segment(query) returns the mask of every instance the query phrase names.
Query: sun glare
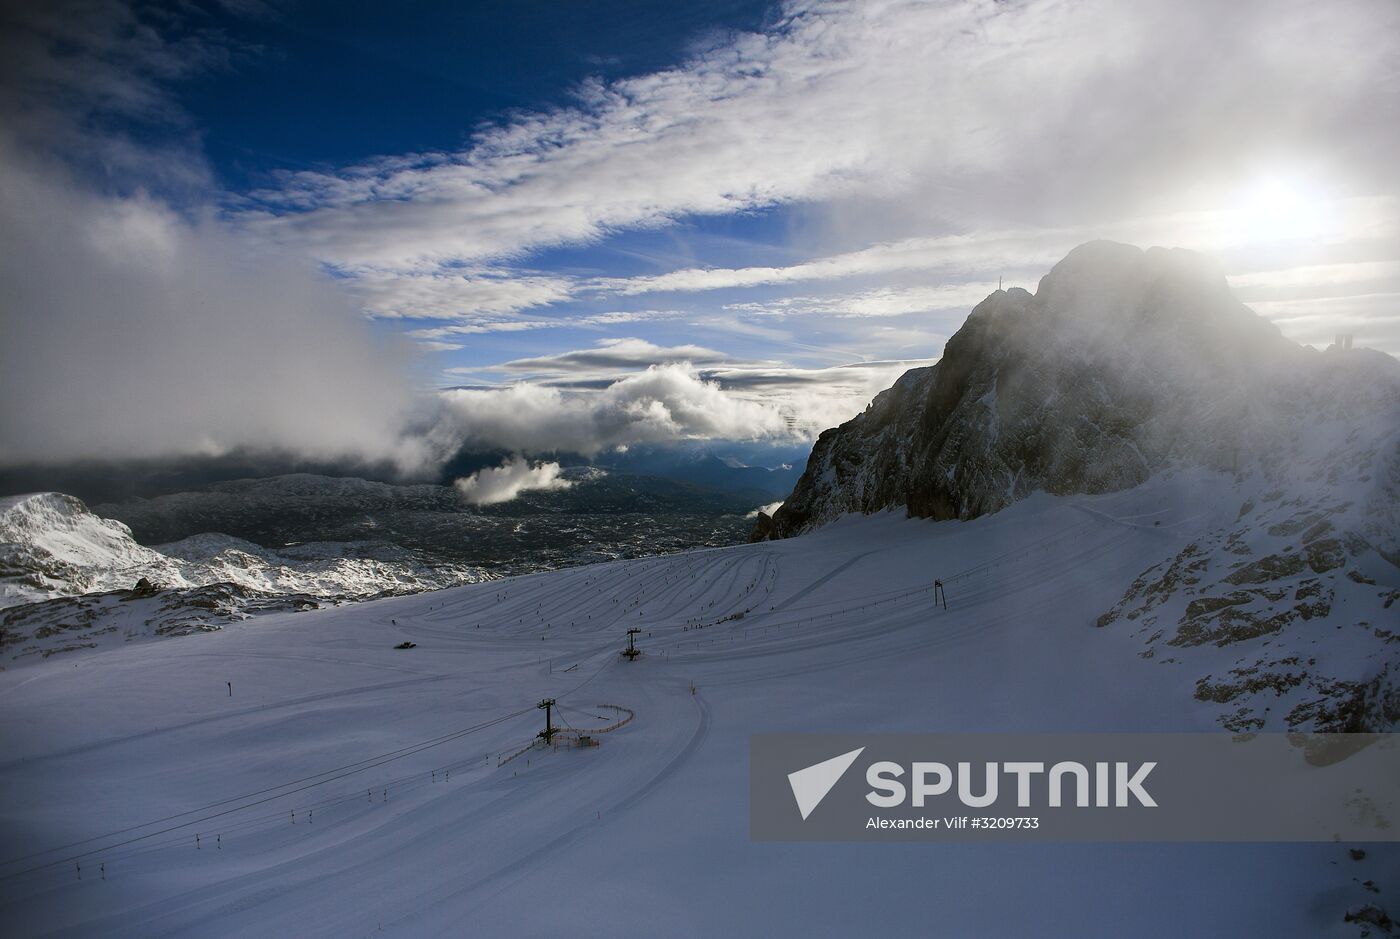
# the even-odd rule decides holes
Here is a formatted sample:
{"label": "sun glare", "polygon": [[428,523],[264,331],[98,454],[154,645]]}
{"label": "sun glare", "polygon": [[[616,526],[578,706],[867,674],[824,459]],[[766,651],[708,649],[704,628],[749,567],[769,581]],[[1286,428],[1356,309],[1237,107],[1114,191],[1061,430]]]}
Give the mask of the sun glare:
{"label": "sun glare", "polygon": [[1243,190],[1229,212],[1229,226],[1235,242],[1243,244],[1262,244],[1322,238],[1330,226],[1329,202],[1317,188],[1300,179],[1278,175],[1259,178]]}

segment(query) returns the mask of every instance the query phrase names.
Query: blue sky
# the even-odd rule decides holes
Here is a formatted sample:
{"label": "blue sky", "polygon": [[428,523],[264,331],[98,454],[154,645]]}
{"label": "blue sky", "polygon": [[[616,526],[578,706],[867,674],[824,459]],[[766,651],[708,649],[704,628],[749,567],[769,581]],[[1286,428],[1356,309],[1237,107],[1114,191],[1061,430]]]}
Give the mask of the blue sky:
{"label": "blue sky", "polygon": [[[253,16],[211,7],[203,27],[221,30],[233,60],[176,88],[174,96],[197,130],[204,153],[234,212],[248,194],[276,188],[285,173],[329,173],[390,154],[469,151],[480,129],[508,126],[518,117],[576,107],[583,87],[644,78],[771,27],[784,13],[772,2],[721,2],[678,6],[653,2],[345,4],[331,16],[317,6],[291,5]],[[529,308],[531,316],[475,317],[470,294],[422,318],[411,299],[393,302],[394,327],[419,340],[445,384],[483,385],[533,377],[564,384],[574,377],[499,365],[638,337],[660,349],[713,348],[726,361],[794,364],[812,369],[884,358],[896,360],[854,391],[862,399],[910,360],[927,358],[945,336],[916,329],[869,352],[854,350],[845,331],[814,324],[799,335],[754,325],[738,329],[733,305],[782,300],[785,290],[762,288],[715,291],[698,300],[664,291],[665,305],[594,291]],[[613,230],[582,242],[540,245],[499,270],[537,279],[560,275],[582,280],[642,277],[690,267],[788,266],[806,259],[810,250],[860,248],[821,238],[805,204],[753,204],[731,214],[670,214],[664,226]],[[460,317],[474,330],[465,334],[444,333]],[[659,354],[633,341],[642,358]],[[646,364],[629,355],[625,368]]]}
{"label": "blue sky", "polygon": [[741,2],[304,3],[263,0],[162,4],[117,0],[5,7],[2,160],[8,323],[26,351],[1,364],[13,391],[48,384],[64,392],[8,410],[7,462],[271,449],[429,465],[462,445],[545,453],[697,439],[805,439],[854,414],[907,367],[935,362],[947,338],[999,281],[1028,288],[1074,245],[1096,238],[1197,248],[1213,256],[1244,299],[1296,340],[1323,346],[1338,331],[1393,353],[1400,350],[1400,190],[1394,170],[1396,79],[1397,6],[1387,1],[1113,3],[1106,0],[928,0]]}
{"label": "blue sky", "polygon": [[259,13],[210,5],[197,23],[223,31],[230,46],[240,51],[231,67],[208,71],[176,90],[176,96],[200,128],[204,149],[224,184],[234,191],[265,183],[268,171],[332,168],[385,154],[461,148],[479,124],[507,120],[512,111],[534,111],[573,103],[576,86],[588,79],[611,80],[651,72],[683,61],[698,42],[715,41],[732,32],[762,29],[773,10],[767,2],[720,2],[676,5],[637,0],[546,2],[379,2],[354,0],[333,4],[290,4],[271,6]]}

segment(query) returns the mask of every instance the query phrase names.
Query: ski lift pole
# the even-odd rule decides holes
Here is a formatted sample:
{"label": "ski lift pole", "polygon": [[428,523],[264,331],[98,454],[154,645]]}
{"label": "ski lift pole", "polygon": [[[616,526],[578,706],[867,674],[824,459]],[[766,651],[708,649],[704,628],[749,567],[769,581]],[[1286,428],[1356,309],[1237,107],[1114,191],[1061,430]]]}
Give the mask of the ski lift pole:
{"label": "ski lift pole", "polygon": [[541,701],[537,707],[546,711],[546,728],[537,735],[547,743],[551,743],[556,730],[552,726],[552,708],[556,703],[555,699],[548,698]]}

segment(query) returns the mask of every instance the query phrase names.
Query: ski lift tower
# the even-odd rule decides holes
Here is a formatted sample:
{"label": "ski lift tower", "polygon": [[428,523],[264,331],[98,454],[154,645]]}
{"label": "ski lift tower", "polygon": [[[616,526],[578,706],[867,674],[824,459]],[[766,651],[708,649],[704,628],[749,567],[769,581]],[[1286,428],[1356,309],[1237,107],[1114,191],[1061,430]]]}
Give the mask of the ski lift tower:
{"label": "ski lift tower", "polygon": [[641,654],[641,651],[635,647],[635,637],[641,630],[636,627],[628,629],[627,635],[628,639],[628,644],[626,649],[622,650],[621,654],[630,661],[635,660],[636,657]]}
{"label": "ski lift tower", "polygon": [[546,710],[546,725],[545,729],[537,734],[538,737],[543,739],[546,744],[550,744],[556,731],[552,726],[552,708],[556,703],[555,699],[546,698],[539,703],[538,708]]}

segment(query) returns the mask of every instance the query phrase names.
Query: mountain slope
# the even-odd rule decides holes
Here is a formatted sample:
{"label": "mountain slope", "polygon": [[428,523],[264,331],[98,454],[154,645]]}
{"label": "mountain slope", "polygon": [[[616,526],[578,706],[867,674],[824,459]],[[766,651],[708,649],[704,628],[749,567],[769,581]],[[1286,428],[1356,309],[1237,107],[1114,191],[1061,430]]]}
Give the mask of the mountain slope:
{"label": "mountain slope", "polygon": [[[1131,631],[1143,657],[1186,664],[1195,674],[1194,696],[1219,708],[1219,722],[1233,731],[1255,730],[1282,717],[1289,729],[1387,730],[1400,720],[1400,640],[1393,626],[1400,585],[1400,362],[1366,348],[1320,352],[1295,345],[1231,296],[1221,275],[1196,254],[1099,242],[1079,247],[1042,279],[1037,292],[999,291],[977,306],[935,366],[909,372],[852,421],[823,434],[796,489],[771,518],[760,517],[753,540],[788,537],[843,516],[902,507],[909,516],[967,520],[1003,510],[1035,493],[1088,494],[1127,490],[1187,473],[1235,509],[1180,522],[1189,543],[1145,568],[1095,620],[1100,627]],[[1205,652],[1210,647],[1228,651],[1225,662]]]}
{"label": "mountain slope", "polygon": [[[1131,631],[1092,625],[1141,569],[1186,550],[1198,529],[1230,525],[1239,505],[1219,474],[1197,469],[1110,495],[1031,498],[968,523],[852,517],[803,538],[596,565],[258,620],[254,627],[51,659],[0,672],[5,745],[0,756],[0,918],[14,935],[389,936],[460,935],[812,935],[893,934],[1133,936],[1166,922],[1172,935],[1356,938],[1347,913],[1392,904],[1400,855],[1397,844],[986,844],[938,845],[760,844],[749,839],[749,753],[754,733],[1212,732],[1220,705],[1193,695],[1199,675],[1226,673],[1239,648],[1206,644],[1145,660]],[[593,747],[523,750],[543,726],[542,698],[555,699],[554,719],[576,729],[607,727],[616,706],[636,715]],[[1337,643],[1327,668],[1347,680],[1368,674],[1364,646]],[[618,655],[633,624],[644,655],[630,663]],[[1268,730],[1287,730],[1287,706],[1263,714]],[[947,585],[947,609],[931,604],[932,577]]]}

